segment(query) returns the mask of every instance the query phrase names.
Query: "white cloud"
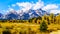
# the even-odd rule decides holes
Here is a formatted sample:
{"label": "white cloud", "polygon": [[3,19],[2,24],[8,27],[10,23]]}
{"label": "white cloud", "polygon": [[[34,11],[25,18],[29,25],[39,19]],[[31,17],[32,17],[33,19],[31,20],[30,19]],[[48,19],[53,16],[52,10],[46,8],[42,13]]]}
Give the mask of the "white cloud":
{"label": "white cloud", "polygon": [[14,8],[9,8],[8,10],[8,14],[11,13],[17,14],[16,10],[12,9]]}
{"label": "white cloud", "polygon": [[59,8],[59,5],[53,4],[49,4],[45,6],[42,8],[42,9],[50,13],[54,13],[55,14],[60,13],[60,10],[56,10]]}
{"label": "white cloud", "polygon": [[33,3],[29,2],[28,2],[16,3],[20,8],[22,7],[21,11],[22,10],[25,12],[30,9],[36,10],[43,7],[44,5],[44,4],[41,0],[37,0],[39,1],[35,3],[31,2]]}
{"label": "white cloud", "polygon": [[14,9],[12,8],[7,9],[10,11],[14,11]]}
{"label": "white cloud", "polygon": [[22,10],[24,11],[28,10],[32,8],[33,4],[28,2],[24,2],[20,3],[16,3],[19,7],[23,7]]}
{"label": "white cloud", "polygon": [[36,10],[43,7],[44,5],[44,3],[40,1],[38,2],[34,5],[33,9]]}
{"label": "white cloud", "polygon": [[55,14],[60,13],[60,10],[52,10],[49,12]]}
{"label": "white cloud", "polygon": [[23,10],[17,10],[17,12],[21,17],[24,13]]}
{"label": "white cloud", "polygon": [[8,6],[8,11],[13,11],[15,9],[11,8],[11,7],[12,6]]}
{"label": "white cloud", "polygon": [[[56,13],[54,11],[56,10],[56,12],[59,6],[55,4],[48,4],[45,6],[44,7],[44,2],[41,1],[41,0],[37,0],[39,1],[35,3],[31,2],[20,2],[22,3],[17,2],[16,4],[12,4],[13,8],[15,6],[17,6],[22,9],[18,10],[21,12],[20,10],[23,10],[23,12],[28,12],[29,9],[37,10],[37,9],[41,8],[46,11],[51,13]],[[14,9],[9,9],[12,10]],[[53,11],[53,12],[52,12],[52,11]]]}
{"label": "white cloud", "polygon": [[49,4],[45,6],[41,9],[48,11],[47,10],[57,9],[58,7],[58,5],[54,4]]}

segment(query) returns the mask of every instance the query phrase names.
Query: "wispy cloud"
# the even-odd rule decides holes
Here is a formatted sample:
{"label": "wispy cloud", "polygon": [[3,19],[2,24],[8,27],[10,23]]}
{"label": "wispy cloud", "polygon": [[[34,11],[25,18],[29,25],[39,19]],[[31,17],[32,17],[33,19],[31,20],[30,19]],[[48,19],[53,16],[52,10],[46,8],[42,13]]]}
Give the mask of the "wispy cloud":
{"label": "wispy cloud", "polygon": [[51,10],[50,13],[54,13],[55,14],[60,13],[60,10]]}
{"label": "wispy cloud", "polygon": [[16,3],[19,7],[23,7],[22,8],[21,10],[25,11],[31,9],[33,5],[32,3],[27,2],[23,2],[21,3]]}
{"label": "wispy cloud", "polygon": [[[56,10],[59,8],[59,5],[55,4],[50,4],[44,5],[44,2],[40,0],[37,0],[39,1],[35,3],[31,2],[17,2],[16,4],[12,4],[13,7],[17,6],[22,9],[18,9],[20,10],[23,10],[23,12],[28,12],[29,8],[30,9],[36,10],[40,8],[51,13],[51,10]],[[55,13],[56,12],[54,12],[54,13]],[[58,12],[57,11],[57,13],[58,13]],[[52,11],[52,12],[53,12],[53,11]]]}
{"label": "wispy cloud", "polygon": [[44,2],[40,1],[42,0],[37,0],[39,1],[37,2],[36,3],[33,7],[34,10],[36,10],[43,7],[44,6]]}
{"label": "wispy cloud", "polygon": [[47,10],[57,9],[58,7],[58,5],[54,4],[49,4],[45,6],[41,9],[48,11]]}

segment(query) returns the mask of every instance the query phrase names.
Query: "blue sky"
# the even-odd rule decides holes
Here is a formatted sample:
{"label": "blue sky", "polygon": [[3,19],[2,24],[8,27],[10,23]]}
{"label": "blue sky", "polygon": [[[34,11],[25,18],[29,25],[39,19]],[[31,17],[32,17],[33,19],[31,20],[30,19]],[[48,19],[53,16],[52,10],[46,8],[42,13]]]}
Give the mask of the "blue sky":
{"label": "blue sky", "polygon": [[41,0],[46,4],[60,4],[60,0]]}
{"label": "blue sky", "polygon": [[[12,6],[11,5],[16,3],[19,2],[31,2],[33,0],[0,0],[0,10],[3,10],[8,9],[8,6]],[[37,0],[35,0],[32,2],[37,2]]]}
{"label": "blue sky", "polygon": [[[12,7],[12,4],[20,3],[25,2],[30,2],[31,4],[31,2],[35,3],[39,1],[37,0],[0,0],[0,8],[1,12],[3,10],[8,10],[9,7],[14,8],[16,10],[20,9],[19,8],[17,5],[14,7]],[[60,0],[40,0],[45,3],[43,4],[45,5],[52,4],[56,4],[60,6]],[[59,7],[58,9],[60,9]]]}

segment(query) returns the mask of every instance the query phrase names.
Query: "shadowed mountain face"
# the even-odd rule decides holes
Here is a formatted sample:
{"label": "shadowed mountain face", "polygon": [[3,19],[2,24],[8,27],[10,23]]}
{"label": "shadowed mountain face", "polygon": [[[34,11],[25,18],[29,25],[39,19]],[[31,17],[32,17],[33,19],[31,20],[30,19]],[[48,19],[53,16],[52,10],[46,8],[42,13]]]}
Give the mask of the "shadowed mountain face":
{"label": "shadowed mountain face", "polygon": [[0,13],[0,17],[4,16],[2,15],[4,14]]}
{"label": "shadowed mountain face", "polygon": [[[19,16],[21,15],[16,12],[11,13],[11,12],[5,15],[2,16],[6,16],[5,17],[4,19],[11,20],[18,20],[16,19],[24,20],[28,20],[28,19],[40,16],[44,16],[42,15],[47,14],[47,12],[41,9],[35,10],[30,9],[30,11],[29,9],[27,13],[23,12],[22,15],[23,16]],[[2,14],[0,14],[0,18],[2,15]]]}
{"label": "shadowed mountain face", "polygon": [[30,16],[32,17],[33,16],[34,17],[39,16],[35,11],[37,10],[28,10],[31,12]]}
{"label": "shadowed mountain face", "polygon": [[24,13],[23,16],[23,20],[26,20],[30,18],[28,17],[30,17],[28,13]]}
{"label": "shadowed mountain face", "polygon": [[3,15],[4,14],[0,13],[0,20],[3,19]]}
{"label": "shadowed mountain face", "polygon": [[45,11],[41,9],[37,9],[39,10],[29,10],[33,13],[30,15],[34,15],[34,17],[43,16],[45,14],[50,14]]}
{"label": "shadowed mountain face", "polygon": [[10,20],[17,19],[18,19],[18,15],[13,13],[8,14],[6,15],[6,19]]}

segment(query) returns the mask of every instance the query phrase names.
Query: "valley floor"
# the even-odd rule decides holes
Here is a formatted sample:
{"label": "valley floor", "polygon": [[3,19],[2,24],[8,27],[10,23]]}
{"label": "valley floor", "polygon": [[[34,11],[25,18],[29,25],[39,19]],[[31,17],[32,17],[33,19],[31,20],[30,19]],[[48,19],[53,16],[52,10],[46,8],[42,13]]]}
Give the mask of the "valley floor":
{"label": "valley floor", "polygon": [[0,34],[3,34],[3,31],[10,31],[11,33],[12,34],[21,34],[22,31],[22,34],[59,34],[60,32],[60,30],[57,29],[60,29],[59,25],[60,27],[60,25],[56,24],[54,24],[48,25],[48,30],[53,30],[53,31],[48,33],[48,32],[43,33],[45,32],[40,32],[39,28],[40,26],[40,24],[36,24],[28,23],[0,23]]}

